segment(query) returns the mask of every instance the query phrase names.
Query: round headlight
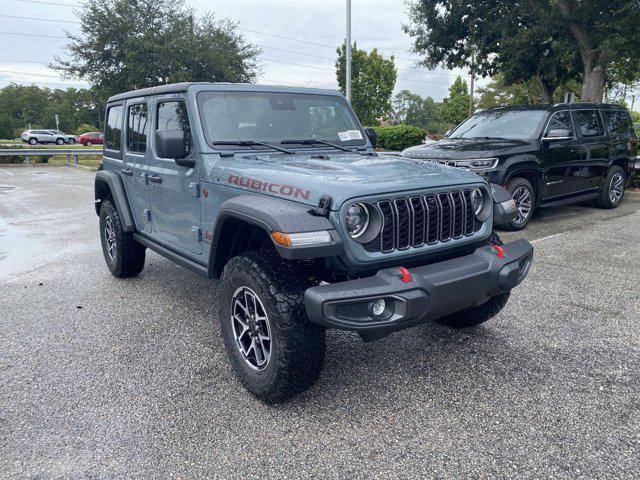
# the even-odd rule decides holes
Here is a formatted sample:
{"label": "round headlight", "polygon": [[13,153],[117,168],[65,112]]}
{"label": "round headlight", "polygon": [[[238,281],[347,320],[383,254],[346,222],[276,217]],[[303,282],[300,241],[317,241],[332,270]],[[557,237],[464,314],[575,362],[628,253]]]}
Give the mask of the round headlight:
{"label": "round headlight", "polygon": [[484,194],[482,190],[477,187],[472,193],[472,206],[474,214],[477,218],[480,215],[484,207]]}
{"label": "round headlight", "polygon": [[361,236],[366,230],[369,223],[369,215],[368,208],[363,203],[354,203],[347,208],[346,215],[346,224],[347,230],[350,236],[355,239]]}

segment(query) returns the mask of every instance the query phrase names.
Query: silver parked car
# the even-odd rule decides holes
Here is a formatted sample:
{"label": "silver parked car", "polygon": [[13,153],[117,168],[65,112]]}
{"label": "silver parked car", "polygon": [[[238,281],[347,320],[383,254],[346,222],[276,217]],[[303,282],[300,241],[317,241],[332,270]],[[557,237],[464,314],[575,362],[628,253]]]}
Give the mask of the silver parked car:
{"label": "silver parked car", "polygon": [[63,145],[66,143],[71,143],[68,138],[73,136],[73,141],[75,144],[75,136],[65,134],[58,130],[26,130],[21,135],[21,140],[31,145],[35,145],[39,143],[45,144],[46,143],[54,143],[58,145]]}

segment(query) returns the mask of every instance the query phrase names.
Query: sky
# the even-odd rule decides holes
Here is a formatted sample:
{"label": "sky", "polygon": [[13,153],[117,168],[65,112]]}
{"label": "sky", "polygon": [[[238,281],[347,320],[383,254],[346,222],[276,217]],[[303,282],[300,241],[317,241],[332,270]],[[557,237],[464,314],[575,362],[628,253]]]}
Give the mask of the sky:
{"label": "sky", "polygon": [[[215,1],[188,0],[187,4],[195,8],[198,13],[213,12],[217,18],[227,18],[236,22],[247,40],[263,49],[260,59],[262,74],[257,83],[337,88],[334,66],[337,46],[345,39],[346,0],[219,0]],[[79,0],[0,0],[0,88],[12,82],[58,88],[88,86],[83,81],[60,80],[56,72],[46,68],[56,55],[64,58],[65,30],[75,34],[79,29],[77,13],[81,11]],[[459,73],[468,80],[468,72],[438,69],[431,71],[416,66],[418,56],[410,52],[411,40],[402,30],[402,25],[408,23],[407,6],[404,0],[352,0],[352,40],[367,51],[377,47],[385,56],[395,55],[398,72],[396,91],[404,89],[440,100],[448,95],[448,87]],[[480,79],[479,84],[485,84],[486,80]],[[27,19],[14,17],[32,17]]]}

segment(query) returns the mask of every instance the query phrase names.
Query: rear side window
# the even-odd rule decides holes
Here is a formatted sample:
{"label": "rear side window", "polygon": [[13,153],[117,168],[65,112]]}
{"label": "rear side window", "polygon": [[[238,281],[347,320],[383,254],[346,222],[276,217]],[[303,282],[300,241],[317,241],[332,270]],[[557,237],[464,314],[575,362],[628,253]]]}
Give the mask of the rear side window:
{"label": "rear side window", "polygon": [[105,131],[105,148],[107,149],[120,151],[121,147],[122,122],[123,112],[123,106],[114,106],[109,108],[107,116],[107,119]]}
{"label": "rear side window", "polygon": [[169,130],[180,129],[184,131],[185,145],[185,149],[188,153],[191,149],[191,134],[187,109],[184,101],[167,101],[165,102],[159,102],[157,109],[157,121],[156,130]]}
{"label": "rear side window", "polygon": [[602,136],[604,133],[598,114],[595,110],[577,110],[574,114],[582,137],[589,137]]}
{"label": "rear side window", "polygon": [[571,135],[574,135],[574,130],[571,118],[571,115],[569,111],[563,111],[561,112],[557,112],[552,115],[546,128],[543,136],[547,137],[551,130],[564,129],[571,131]]}
{"label": "rear side window", "polygon": [[621,110],[605,111],[604,113],[605,121],[609,130],[612,135],[625,136],[631,136],[633,130],[633,126],[630,117],[626,111]]}
{"label": "rear side window", "polygon": [[142,153],[146,152],[146,148],[148,129],[148,109],[147,104],[135,104],[128,107],[127,136],[127,147],[128,151],[136,153]]}

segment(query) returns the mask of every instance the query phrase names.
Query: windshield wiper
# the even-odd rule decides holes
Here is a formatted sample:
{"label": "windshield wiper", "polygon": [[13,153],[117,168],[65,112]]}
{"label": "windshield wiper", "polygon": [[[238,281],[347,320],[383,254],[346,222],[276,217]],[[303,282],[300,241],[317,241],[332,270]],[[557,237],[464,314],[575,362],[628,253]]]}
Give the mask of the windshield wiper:
{"label": "windshield wiper", "polygon": [[259,141],[247,140],[238,140],[236,141],[213,141],[211,145],[227,145],[250,146],[265,146],[278,151],[288,154],[293,154],[293,151],[264,142]]}
{"label": "windshield wiper", "polygon": [[283,140],[279,143],[284,144],[299,144],[306,145],[321,144],[329,146],[346,152],[353,153],[353,150],[333,143],[322,140],[314,139],[302,139],[298,140]]}

